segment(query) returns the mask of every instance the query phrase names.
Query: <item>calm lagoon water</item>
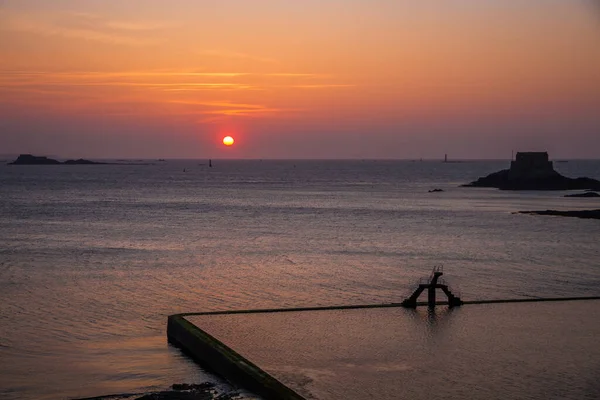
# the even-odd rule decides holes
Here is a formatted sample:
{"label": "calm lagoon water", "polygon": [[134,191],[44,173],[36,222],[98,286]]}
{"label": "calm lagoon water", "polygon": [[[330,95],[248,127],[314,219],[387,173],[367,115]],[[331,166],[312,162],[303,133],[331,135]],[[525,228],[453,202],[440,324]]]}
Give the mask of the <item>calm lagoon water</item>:
{"label": "calm lagoon water", "polygon": [[[60,166],[0,166],[0,399],[57,399],[162,389],[175,382],[196,382],[214,379],[166,343],[166,316],[178,312],[317,305],[380,303],[400,301],[419,277],[427,276],[433,266],[443,264],[450,284],[466,299],[477,299],[600,295],[600,223],[596,220],[512,214],[519,210],[600,208],[599,199],[563,198],[563,192],[514,192],[458,187],[480,176],[507,167],[508,161],[455,163],[394,161],[213,161],[214,168],[207,168],[206,161],[186,160],[137,165]],[[565,175],[600,178],[600,161],[572,161],[555,165]],[[434,188],[444,189],[443,193],[427,193]]]}
{"label": "calm lagoon water", "polygon": [[332,400],[393,399],[427,400],[435,397],[451,400],[474,399],[488,400],[521,399],[591,400],[600,398],[600,347],[597,340],[600,335],[600,300],[591,301],[478,305],[468,305],[450,310],[441,306],[431,313],[425,308],[414,310],[391,308],[226,315],[192,316],[187,318],[308,399]]}

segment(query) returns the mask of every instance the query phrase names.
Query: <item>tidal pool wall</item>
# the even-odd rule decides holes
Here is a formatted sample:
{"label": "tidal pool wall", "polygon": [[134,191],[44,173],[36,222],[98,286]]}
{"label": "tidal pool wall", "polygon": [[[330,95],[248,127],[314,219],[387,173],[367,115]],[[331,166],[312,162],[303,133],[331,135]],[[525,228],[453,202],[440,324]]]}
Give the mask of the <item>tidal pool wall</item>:
{"label": "tidal pool wall", "polygon": [[[425,370],[411,355],[416,349],[433,357],[452,353],[451,359],[457,359],[462,366],[472,364],[463,360],[471,356],[468,351],[453,353],[463,345],[489,336],[485,346],[498,341],[494,332],[505,330],[510,336],[522,335],[523,325],[542,316],[540,324],[551,324],[554,319],[563,324],[566,314],[573,318],[574,310],[582,311],[579,305],[566,306],[569,300],[599,300],[600,296],[579,298],[517,299],[467,302],[463,304],[490,304],[492,318],[475,306],[467,313],[439,307],[437,313],[408,310],[395,303],[391,304],[224,311],[177,314],[169,317],[167,331],[169,341],[179,347],[198,362],[233,383],[266,399],[345,398],[359,399],[364,396],[379,395],[394,398],[401,395],[417,399],[420,393],[411,389],[410,382],[421,377]],[[498,317],[506,321],[490,331],[485,330],[471,339],[463,330],[474,331],[480,327],[498,325]],[[456,337],[463,338],[446,349],[421,342],[421,337],[443,344]],[[534,323],[531,335],[524,335],[520,341],[533,340],[540,335]],[[597,307],[585,302],[578,302],[588,310],[586,318],[597,312]],[[481,359],[471,360],[480,363],[497,356],[481,351]],[[519,354],[532,347],[528,345],[508,352],[520,359]],[[337,381],[345,382],[343,391],[329,393],[329,388],[342,385]],[[526,303],[521,306],[507,304],[503,307],[497,303]],[[442,334],[442,326],[456,325]],[[530,308],[532,303],[547,304],[542,307]],[[378,391],[373,393],[369,385],[376,385]],[[469,378],[461,386],[469,389]],[[593,324],[588,331],[593,332],[598,326]],[[449,362],[449,370],[459,369]],[[420,369],[420,372],[408,379],[411,373]],[[482,321],[470,326],[475,318]],[[502,394],[502,390],[495,390],[492,394]],[[514,332],[507,328],[515,324]],[[584,326],[578,322],[573,327]],[[489,365],[491,372],[496,365]],[[514,378],[508,372],[506,378]],[[349,393],[345,388],[354,388]],[[560,358],[577,352],[570,352]],[[563,327],[563,332],[571,332]]]}
{"label": "tidal pool wall", "polygon": [[266,400],[304,400],[304,398],[293,391],[224,344],[185,319],[184,315],[173,315],[168,317],[167,334],[169,342],[181,348],[197,361],[233,383],[253,392]]}

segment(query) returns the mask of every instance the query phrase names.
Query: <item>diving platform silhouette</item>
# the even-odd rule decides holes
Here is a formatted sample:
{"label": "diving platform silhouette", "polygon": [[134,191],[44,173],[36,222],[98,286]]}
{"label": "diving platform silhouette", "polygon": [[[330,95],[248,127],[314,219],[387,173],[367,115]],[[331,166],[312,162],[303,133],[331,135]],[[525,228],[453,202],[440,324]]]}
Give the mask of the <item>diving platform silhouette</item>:
{"label": "diving platform silhouette", "polygon": [[421,293],[427,289],[428,293],[428,299],[427,304],[429,308],[434,308],[436,305],[436,289],[441,289],[446,295],[448,299],[448,305],[450,308],[464,304],[461,299],[452,292],[447,284],[440,278],[443,274],[443,266],[434,267],[434,268],[429,278],[427,283],[419,283],[417,288],[410,297],[406,298],[401,304],[403,307],[410,308],[416,308],[418,304],[417,300]]}

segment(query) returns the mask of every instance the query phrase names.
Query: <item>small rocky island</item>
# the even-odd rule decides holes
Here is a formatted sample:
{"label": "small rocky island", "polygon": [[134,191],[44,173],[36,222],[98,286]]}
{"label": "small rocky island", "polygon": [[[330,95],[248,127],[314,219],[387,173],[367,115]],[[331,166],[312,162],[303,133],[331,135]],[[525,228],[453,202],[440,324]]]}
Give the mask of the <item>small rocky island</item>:
{"label": "small rocky island", "polygon": [[96,162],[84,159],[70,160],[63,162],[43,156],[36,156],[29,154],[21,154],[17,159],[8,165],[89,165],[104,164],[106,163]]}
{"label": "small rocky island", "polygon": [[568,178],[555,171],[551,161],[549,161],[547,152],[518,152],[514,161],[511,161],[510,169],[502,170],[488,175],[468,184],[462,186],[467,187],[491,187],[503,190],[582,190],[587,189],[596,190],[600,190],[600,181],[590,178],[585,177],[575,178]]}

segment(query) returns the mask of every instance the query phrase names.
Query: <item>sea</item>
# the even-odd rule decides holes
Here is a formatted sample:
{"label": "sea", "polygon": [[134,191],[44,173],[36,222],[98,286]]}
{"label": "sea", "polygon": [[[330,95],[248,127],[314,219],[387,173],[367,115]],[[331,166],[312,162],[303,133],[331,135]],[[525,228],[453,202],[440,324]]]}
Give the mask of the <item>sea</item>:
{"label": "sea", "polygon": [[[402,301],[435,266],[444,266],[444,277],[464,300],[600,296],[600,220],[518,214],[517,211],[600,209],[599,198],[567,198],[564,191],[502,191],[491,188],[467,188],[460,185],[509,166],[509,160],[452,162],[409,160],[214,160],[210,168],[207,160],[121,160],[105,165],[0,166],[0,399],[71,399],[122,393],[139,393],[164,389],[175,383],[224,382],[194,363],[166,340],[167,315],[176,313],[243,309],[390,303]],[[553,164],[565,176],[600,178],[600,160],[564,160]],[[535,364],[536,353],[524,352],[525,362]],[[563,308],[554,316],[559,321],[568,311]],[[600,370],[598,361],[583,368]],[[577,351],[577,346],[565,346],[565,352]],[[563,335],[557,335],[568,341],[568,327]],[[427,385],[426,375],[419,384]]]}

